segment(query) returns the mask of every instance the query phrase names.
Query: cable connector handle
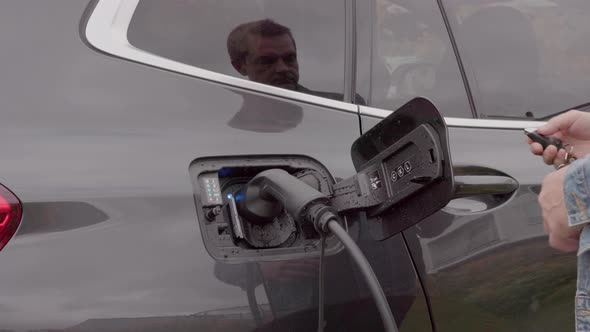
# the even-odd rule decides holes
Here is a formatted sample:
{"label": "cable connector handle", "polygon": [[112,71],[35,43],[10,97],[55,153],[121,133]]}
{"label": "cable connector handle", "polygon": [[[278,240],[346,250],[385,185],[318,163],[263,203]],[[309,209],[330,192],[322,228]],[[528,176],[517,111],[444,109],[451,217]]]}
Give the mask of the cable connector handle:
{"label": "cable connector handle", "polygon": [[293,218],[298,219],[307,215],[307,210],[312,206],[319,203],[329,203],[329,197],[318,191],[302,181],[282,169],[269,169],[258,174],[250,180],[246,187],[245,194],[240,206],[240,214],[252,219],[260,219],[271,220],[279,214],[284,207]]}

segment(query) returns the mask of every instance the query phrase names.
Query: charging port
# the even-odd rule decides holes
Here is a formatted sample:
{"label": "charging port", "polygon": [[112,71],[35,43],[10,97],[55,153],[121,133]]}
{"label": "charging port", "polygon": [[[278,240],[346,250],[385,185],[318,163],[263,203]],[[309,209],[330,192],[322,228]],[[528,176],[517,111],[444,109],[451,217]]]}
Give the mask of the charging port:
{"label": "charging port", "polygon": [[[332,176],[324,166],[312,158],[301,156],[240,156],[236,157],[213,157],[199,158],[192,162],[189,169],[193,186],[199,224],[206,247],[213,258],[226,262],[238,262],[296,258],[308,256],[315,256],[319,254],[320,237],[311,224],[289,214],[286,210],[272,211],[268,216],[248,214],[246,209],[242,208],[245,197],[245,185],[258,174],[269,169],[282,169],[316,190],[330,196],[334,183]],[[328,238],[326,253],[337,252],[342,246],[334,238]]]}

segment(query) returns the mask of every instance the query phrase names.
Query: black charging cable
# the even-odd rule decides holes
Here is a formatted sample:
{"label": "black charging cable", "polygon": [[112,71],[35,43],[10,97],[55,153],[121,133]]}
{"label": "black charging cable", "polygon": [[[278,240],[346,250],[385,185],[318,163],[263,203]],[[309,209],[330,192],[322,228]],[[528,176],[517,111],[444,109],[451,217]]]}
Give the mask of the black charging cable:
{"label": "black charging cable", "polygon": [[[324,204],[317,204],[309,209],[308,220],[312,222],[317,231],[322,235],[322,244],[321,255],[323,256],[325,243],[325,235],[331,232],[337,237],[348,251],[350,255],[356,263],[365,279],[366,280],[379,312],[386,332],[397,332],[397,326],[386,297],[380,284],[370,264],[360,249],[346,231],[340,224],[340,219],[335,209]],[[324,324],[323,317],[323,285],[324,281],[323,268],[323,257],[320,257],[320,298],[318,331],[322,332]]]}
{"label": "black charging cable", "polygon": [[325,325],[324,313],[325,309],[325,285],[324,287],[325,281],[325,244],[326,238],[325,234],[321,234],[320,260],[319,273],[319,293],[318,316],[318,332],[323,332]]}
{"label": "black charging cable", "polygon": [[[298,220],[306,220],[312,223],[317,231],[324,237],[330,233],[334,234],[342,243],[358,266],[368,285],[376,304],[385,328],[385,332],[398,332],[397,327],[392,313],[380,284],[368,261],[360,249],[339,222],[338,210],[330,206],[330,198],[282,169],[271,169],[261,172],[249,181],[245,188],[245,194],[239,207],[240,214],[261,222],[270,222],[285,208],[292,217]],[[324,298],[323,294],[324,264],[322,256],[320,263],[320,305],[318,314],[319,318],[318,330],[323,332],[324,322]],[[322,247],[326,244],[322,238]]]}

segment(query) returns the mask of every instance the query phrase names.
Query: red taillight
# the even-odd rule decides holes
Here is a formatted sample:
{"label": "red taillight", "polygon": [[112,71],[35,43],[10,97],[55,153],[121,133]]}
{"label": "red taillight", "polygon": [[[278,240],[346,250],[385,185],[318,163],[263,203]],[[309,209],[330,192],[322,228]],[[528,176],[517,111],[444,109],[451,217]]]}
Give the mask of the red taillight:
{"label": "red taillight", "polygon": [[0,251],[4,247],[16,232],[22,217],[22,207],[21,203],[15,195],[0,184]]}

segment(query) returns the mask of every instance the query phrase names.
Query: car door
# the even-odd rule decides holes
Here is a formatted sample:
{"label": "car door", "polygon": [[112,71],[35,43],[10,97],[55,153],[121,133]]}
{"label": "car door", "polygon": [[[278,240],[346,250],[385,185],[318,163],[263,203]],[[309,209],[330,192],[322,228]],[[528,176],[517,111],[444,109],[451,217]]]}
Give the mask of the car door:
{"label": "car door", "polygon": [[[249,331],[266,328],[282,332],[317,325],[317,260],[311,259],[291,269],[295,277],[285,277],[279,261],[254,266],[255,270],[226,267],[207,253],[199,226],[188,168],[195,158],[206,156],[275,154],[305,155],[321,162],[334,177],[345,178],[354,174],[349,148],[359,133],[358,106],[353,104],[351,27],[351,2],[241,1],[112,1],[2,1],[0,38],[4,43],[1,90],[0,153],[3,157],[0,182],[12,190],[23,203],[24,216],[19,230],[0,254],[0,330],[117,331],[129,330],[156,331],[190,330],[209,331]],[[250,81],[233,68],[226,47],[227,35],[237,24],[268,17],[292,28],[297,44],[302,90],[294,91]],[[374,264],[383,264],[377,271],[401,326],[430,328],[428,310],[402,235],[376,245],[357,223],[349,226]],[[328,259],[326,299],[328,330],[356,331],[381,325],[367,289],[344,252]]]}
{"label": "car door", "polygon": [[[359,21],[359,38],[371,41],[359,45],[359,71],[358,80],[371,83],[358,86],[370,107],[361,107],[362,129],[366,130],[413,95],[422,95],[432,100],[446,117],[456,183],[471,191],[454,199],[442,210],[403,233],[419,271],[429,302],[436,331],[565,331],[574,329],[575,255],[560,253],[548,246],[537,201],[543,176],[553,170],[529,153],[522,128],[539,126],[554,113],[587,102],[588,75],[585,60],[588,48],[575,37],[588,31],[587,24],[572,26],[567,24],[589,11],[587,3],[558,1],[494,3],[475,3],[468,1],[416,2],[393,1],[376,1],[361,8],[364,14]],[[385,63],[385,71],[376,70],[379,63]]]}

